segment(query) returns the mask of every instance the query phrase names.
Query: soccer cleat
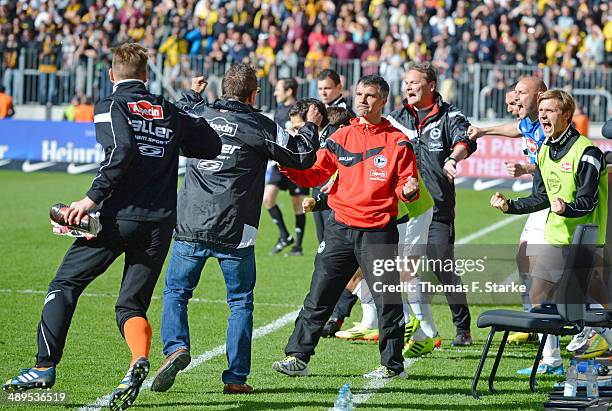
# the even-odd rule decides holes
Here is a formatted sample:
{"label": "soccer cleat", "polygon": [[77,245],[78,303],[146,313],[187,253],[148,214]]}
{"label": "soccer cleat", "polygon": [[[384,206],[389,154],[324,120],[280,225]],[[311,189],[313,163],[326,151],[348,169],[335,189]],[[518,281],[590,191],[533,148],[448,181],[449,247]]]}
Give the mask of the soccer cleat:
{"label": "soccer cleat", "polygon": [[335,337],[347,340],[359,340],[374,341],[378,341],[379,335],[379,329],[370,329],[362,327],[360,323],[354,323],[355,326],[347,330],[339,331],[335,333]]}
{"label": "soccer cleat", "polygon": [[538,337],[537,333],[514,332],[510,334],[507,340],[508,344],[523,344],[527,343],[536,342],[538,341]]}
{"label": "soccer cleat", "polygon": [[117,387],[111,394],[109,406],[112,411],[124,410],[133,404],[137,397],[140,389],[149,371],[149,362],[145,357],[141,357],[131,366],[123,379]]}
{"label": "soccer cleat", "polygon": [[[553,366],[540,362],[536,370],[536,374],[543,375],[554,375],[561,376],[565,374],[563,364],[557,366]],[[532,367],[526,367],[528,368],[521,369],[517,371],[517,374],[524,375],[531,375]]]}
{"label": "soccer cleat", "polygon": [[343,321],[338,319],[331,318],[324,326],[321,333],[321,337],[333,337],[340,329],[343,323]]}
{"label": "soccer cleat", "polygon": [[274,247],[271,252],[273,254],[277,254],[290,245],[294,243],[294,239],[290,236],[289,236],[285,238],[279,238],[279,239]]}
{"label": "soccer cleat", "polygon": [[584,348],[586,349],[590,338],[591,338],[594,332],[591,327],[586,327],[578,334],[574,335],[572,339],[568,345],[567,344],[566,350],[570,352],[580,352]]}
{"label": "soccer cleat", "polygon": [[468,331],[462,331],[458,332],[455,338],[451,343],[452,346],[468,346],[472,345],[472,340],[471,333]]}
{"label": "soccer cleat", "polygon": [[22,368],[16,376],[8,380],[2,385],[2,389],[6,391],[22,391],[39,388],[48,389],[54,386],[56,376],[55,367],[51,367],[46,370],[39,370],[35,368]]}
{"label": "soccer cleat", "polygon": [[408,377],[405,370],[399,373],[389,369],[385,366],[381,365],[374,370],[370,372],[363,375],[365,378],[372,379],[384,379],[386,380],[399,377],[403,379]]}
{"label": "soccer cleat", "polygon": [[423,341],[416,341],[412,339],[406,344],[402,352],[403,356],[406,358],[416,358],[427,354],[432,353],[435,347],[433,338],[428,337]]}
{"label": "soccer cleat", "polygon": [[307,363],[293,356],[286,356],[283,360],[274,362],[272,365],[272,369],[283,374],[290,376],[307,376],[308,373],[307,368]]}
{"label": "soccer cleat", "polygon": [[407,344],[410,340],[416,331],[419,329],[420,325],[420,320],[414,316],[410,314],[410,320],[405,326],[404,340],[404,344]]}
{"label": "soccer cleat", "polygon": [[294,246],[284,255],[289,256],[303,256],[303,250],[301,247],[295,246]]}
{"label": "soccer cleat", "polygon": [[176,351],[166,358],[158,370],[156,374],[151,387],[151,391],[160,392],[165,392],[173,385],[177,373],[187,367],[187,365],[192,361],[188,350],[183,348]]}
{"label": "soccer cleat", "polygon": [[608,350],[609,346],[605,339],[601,335],[597,334],[589,340],[590,345],[586,351],[579,357],[582,359],[592,359],[602,355]]}

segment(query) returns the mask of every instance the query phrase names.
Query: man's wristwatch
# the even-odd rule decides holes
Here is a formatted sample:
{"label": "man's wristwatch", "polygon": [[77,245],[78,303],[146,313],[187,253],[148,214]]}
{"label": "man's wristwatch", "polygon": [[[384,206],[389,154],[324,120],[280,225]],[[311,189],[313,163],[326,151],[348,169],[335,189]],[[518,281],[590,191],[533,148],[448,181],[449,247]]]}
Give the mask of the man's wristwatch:
{"label": "man's wristwatch", "polygon": [[444,159],[444,164],[449,161],[451,161],[451,160],[455,162],[455,166],[458,162],[454,157],[450,156],[449,156]]}

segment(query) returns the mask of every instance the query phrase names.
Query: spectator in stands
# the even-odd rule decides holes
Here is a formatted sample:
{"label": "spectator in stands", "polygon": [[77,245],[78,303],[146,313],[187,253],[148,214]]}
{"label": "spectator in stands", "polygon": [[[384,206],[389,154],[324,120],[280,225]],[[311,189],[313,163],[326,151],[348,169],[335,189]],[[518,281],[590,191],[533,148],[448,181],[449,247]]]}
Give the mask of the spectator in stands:
{"label": "spectator in stands", "polygon": [[39,85],[39,104],[56,103],[57,98],[56,93],[57,88],[56,83],[57,78],[58,64],[61,60],[60,59],[61,54],[60,49],[53,39],[51,35],[45,35],[41,45],[38,57]]}
{"label": "spectator in stands", "polygon": [[368,42],[368,47],[361,55],[362,75],[369,75],[378,74],[380,70],[381,53],[378,46],[378,42],[376,38],[371,38]]}
{"label": "spectator in stands", "polygon": [[75,107],[74,120],[76,122],[94,122],[94,107],[93,105],[87,96],[83,95],[79,100],[79,104]]}
{"label": "spectator in stands", "polygon": [[10,95],[5,92],[4,86],[0,86],[0,119],[10,118],[15,114],[14,110],[12,98]]}
{"label": "spectator in stands", "polygon": [[77,95],[72,98],[70,102],[64,109],[63,118],[65,121],[74,122],[75,120],[75,115],[76,107],[79,103],[79,96]]}
{"label": "spectator in stands", "polygon": [[5,44],[0,45],[0,49],[2,54],[2,65],[4,70],[3,85],[6,91],[10,95],[14,95],[17,87],[19,86],[16,83],[16,72],[18,65],[20,48],[15,33],[9,33]]}

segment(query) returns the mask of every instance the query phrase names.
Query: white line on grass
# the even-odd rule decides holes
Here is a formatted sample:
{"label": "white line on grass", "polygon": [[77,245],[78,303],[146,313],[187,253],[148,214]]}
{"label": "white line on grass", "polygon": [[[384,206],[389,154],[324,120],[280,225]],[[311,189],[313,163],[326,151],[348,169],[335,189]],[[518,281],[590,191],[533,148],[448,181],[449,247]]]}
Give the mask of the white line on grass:
{"label": "white line on grass", "polygon": [[[27,294],[37,294],[46,295],[49,291],[41,290],[24,289],[22,290],[4,289],[0,289],[0,293],[4,293]],[[295,308],[300,306],[296,304],[278,303],[256,302],[253,305],[260,306],[284,307],[291,308]],[[204,303],[227,304],[227,300],[217,300],[198,298],[192,298],[189,302]],[[111,293],[82,293],[81,296],[86,297],[101,297],[116,298],[118,295]],[[161,298],[158,296],[153,296],[152,299],[154,300],[158,300]]]}
{"label": "white line on grass", "polygon": [[490,226],[484,228],[478,231],[460,239],[455,241],[455,245],[464,245],[469,243],[489,233],[497,230],[516,221],[516,220],[526,217],[523,215],[515,215],[504,219]]}
{"label": "white line on grass", "polygon": [[[295,310],[275,320],[270,323],[258,328],[253,331],[253,339],[257,339],[265,336],[277,330],[294,321],[300,310]],[[214,347],[214,348],[205,352],[192,360],[189,366],[180,372],[187,372],[212,359],[225,354],[226,350],[225,344]],[[88,411],[99,410],[103,407],[107,407],[110,399],[110,394],[109,394],[99,398],[90,405],[80,408],[81,411]],[[150,377],[143,383],[142,390],[149,389],[153,381],[153,377]]]}
{"label": "white line on grass", "polygon": [[[361,391],[360,389],[360,393],[353,396],[353,405],[356,406],[366,402],[375,394],[381,389],[385,387],[391,380],[389,379],[373,379],[369,380]],[[413,366],[418,360],[418,358],[410,358],[404,361],[404,366],[406,370]]]}

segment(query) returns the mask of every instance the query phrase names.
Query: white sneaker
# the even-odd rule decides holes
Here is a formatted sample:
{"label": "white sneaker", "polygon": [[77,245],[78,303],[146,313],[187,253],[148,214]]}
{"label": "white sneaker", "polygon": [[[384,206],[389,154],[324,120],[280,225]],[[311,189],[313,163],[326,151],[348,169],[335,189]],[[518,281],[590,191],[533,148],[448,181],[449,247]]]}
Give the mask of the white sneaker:
{"label": "white sneaker", "polygon": [[566,350],[570,352],[575,352],[586,346],[591,336],[594,331],[591,327],[586,327],[578,334],[574,335],[570,343],[567,345]]}
{"label": "white sneaker", "polygon": [[398,373],[394,371],[389,369],[385,366],[381,365],[374,370],[370,372],[363,375],[365,378],[374,379],[390,379],[398,377],[403,379],[407,378],[407,374],[404,369],[402,372]]}
{"label": "white sneaker", "polygon": [[305,376],[308,374],[307,367],[307,363],[293,356],[286,356],[283,360],[274,362],[272,365],[272,369],[283,374],[290,376]]}

